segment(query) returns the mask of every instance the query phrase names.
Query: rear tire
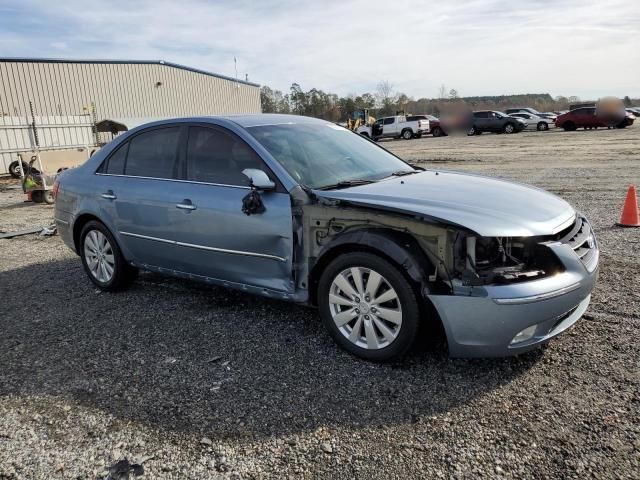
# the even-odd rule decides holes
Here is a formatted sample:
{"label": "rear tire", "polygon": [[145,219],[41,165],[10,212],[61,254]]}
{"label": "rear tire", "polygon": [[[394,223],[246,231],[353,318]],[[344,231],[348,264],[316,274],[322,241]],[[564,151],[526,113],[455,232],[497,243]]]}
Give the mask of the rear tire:
{"label": "rear tire", "polygon": [[468,130],[467,135],[470,136],[478,135],[479,133],[475,126],[473,126]]}
{"label": "rear tire", "polygon": [[137,269],[129,265],[123,256],[115,239],[105,225],[97,221],[89,221],[83,228],[80,235],[80,246],[79,251],[83,266],[89,278],[100,290],[111,292],[126,289],[137,276]]}
{"label": "rear tire", "polygon": [[408,352],[417,336],[421,311],[418,297],[414,289],[398,267],[383,258],[371,253],[358,252],[342,254],[335,259],[326,267],[321,276],[318,288],[318,301],[321,318],[329,332],[338,345],[350,353],[367,360],[382,362],[400,359]]}
{"label": "rear tire", "polygon": [[540,131],[545,131],[549,128],[547,123],[545,122],[539,122],[537,125],[537,130]]}
{"label": "rear tire", "polygon": [[43,199],[44,203],[51,205],[55,203],[55,198],[52,190],[45,190],[43,193]]}
{"label": "rear tire", "polygon": [[414,135],[412,131],[413,130],[407,129],[403,131],[401,135],[403,139],[408,140],[412,139]]}

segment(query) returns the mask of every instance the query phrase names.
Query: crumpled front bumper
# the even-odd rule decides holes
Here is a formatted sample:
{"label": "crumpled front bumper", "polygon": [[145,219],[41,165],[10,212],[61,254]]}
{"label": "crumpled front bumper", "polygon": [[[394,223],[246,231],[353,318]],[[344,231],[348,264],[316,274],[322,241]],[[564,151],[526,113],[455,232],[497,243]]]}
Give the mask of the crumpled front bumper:
{"label": "crumpled front bumper", "polygon": [[[447,337],[451,357],[490,357],[515,355],[532,349],[569,328],[582,317],[588,306],[598,275],[598,253],[597,244],[588,270],[570,245],[557,242],[548,245],[564,265],[567,270],[554,276],[538,280],[507,285],[482,287],[481,296],[439,295],[428,295],[440,315]],[[516,334],[533,325],[537,325],[533,337],[520,343],[511,344]]]}

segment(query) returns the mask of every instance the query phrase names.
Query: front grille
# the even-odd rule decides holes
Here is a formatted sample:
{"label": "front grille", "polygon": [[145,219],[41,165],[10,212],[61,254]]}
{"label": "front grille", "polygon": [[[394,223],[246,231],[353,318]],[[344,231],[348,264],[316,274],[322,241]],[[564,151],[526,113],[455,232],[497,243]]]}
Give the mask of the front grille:
{"label": "front grille", "polygon": [[563,232],[559,241],[570,246],[581,260],[588,270],[592,271],[595,267],[597,248],[596,242],[590,225],[584,217],[578,216],[574,225]]}

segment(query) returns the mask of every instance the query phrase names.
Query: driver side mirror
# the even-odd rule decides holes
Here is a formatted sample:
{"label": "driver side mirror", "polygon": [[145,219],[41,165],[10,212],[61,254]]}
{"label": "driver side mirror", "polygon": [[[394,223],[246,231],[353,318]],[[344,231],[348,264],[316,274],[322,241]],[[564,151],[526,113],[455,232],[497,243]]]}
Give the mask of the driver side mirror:
{"label": "driver side mirror", "polygon": [[250,186],[254,189],[258,190],[267,191],[275,189],[276,185],[268,176],[263,170],[257,169],[244,169],[242,172],[245,176],[249,178]]}

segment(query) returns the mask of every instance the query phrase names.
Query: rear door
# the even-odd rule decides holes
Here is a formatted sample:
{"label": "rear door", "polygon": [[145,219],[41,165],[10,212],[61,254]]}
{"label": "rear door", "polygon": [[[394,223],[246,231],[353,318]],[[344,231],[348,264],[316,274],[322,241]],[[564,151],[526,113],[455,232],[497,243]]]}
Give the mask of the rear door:
{"label": "rear door", "polygon": [[580,108],[575,110],[574,109],[575,122],[577,127],[589,127],[594,125],[595,121],[595,109],[585,108]]}
{"label": "rear door", "polygon": [[249,181],[242,171],[249,168],[260,169],[266,172],[273,181],[278,183],[276,178],[253,149],[233,132],[220,126],[202,124],[189,126],[181,161],[183,180],[180,184],[179,206],[173,206],[178,213],[177,228],[177,244],[180,251],[180,258],[186,272],[219,280],[284,292],[293,292],[292,271],[292,240],[293,234],[290,195],[280,185],[273,191],[259,193],[264,206],[264,212],[247,215],[242,212],[243,200],[250,192]]}
{"label": "rear door", "polygon": [[178,165],[177,158],[180,136],[185,129],[178,125],[167,125],[142,131],[127,141],[109,156],[100,174],[104,176],[97,193],[102,206],[112,220],[119,240],[131,258],[135,263],[171,269],[175,268],[177,253],[175,243],[175,205],[179,199],[179,195],[174,188]]}

